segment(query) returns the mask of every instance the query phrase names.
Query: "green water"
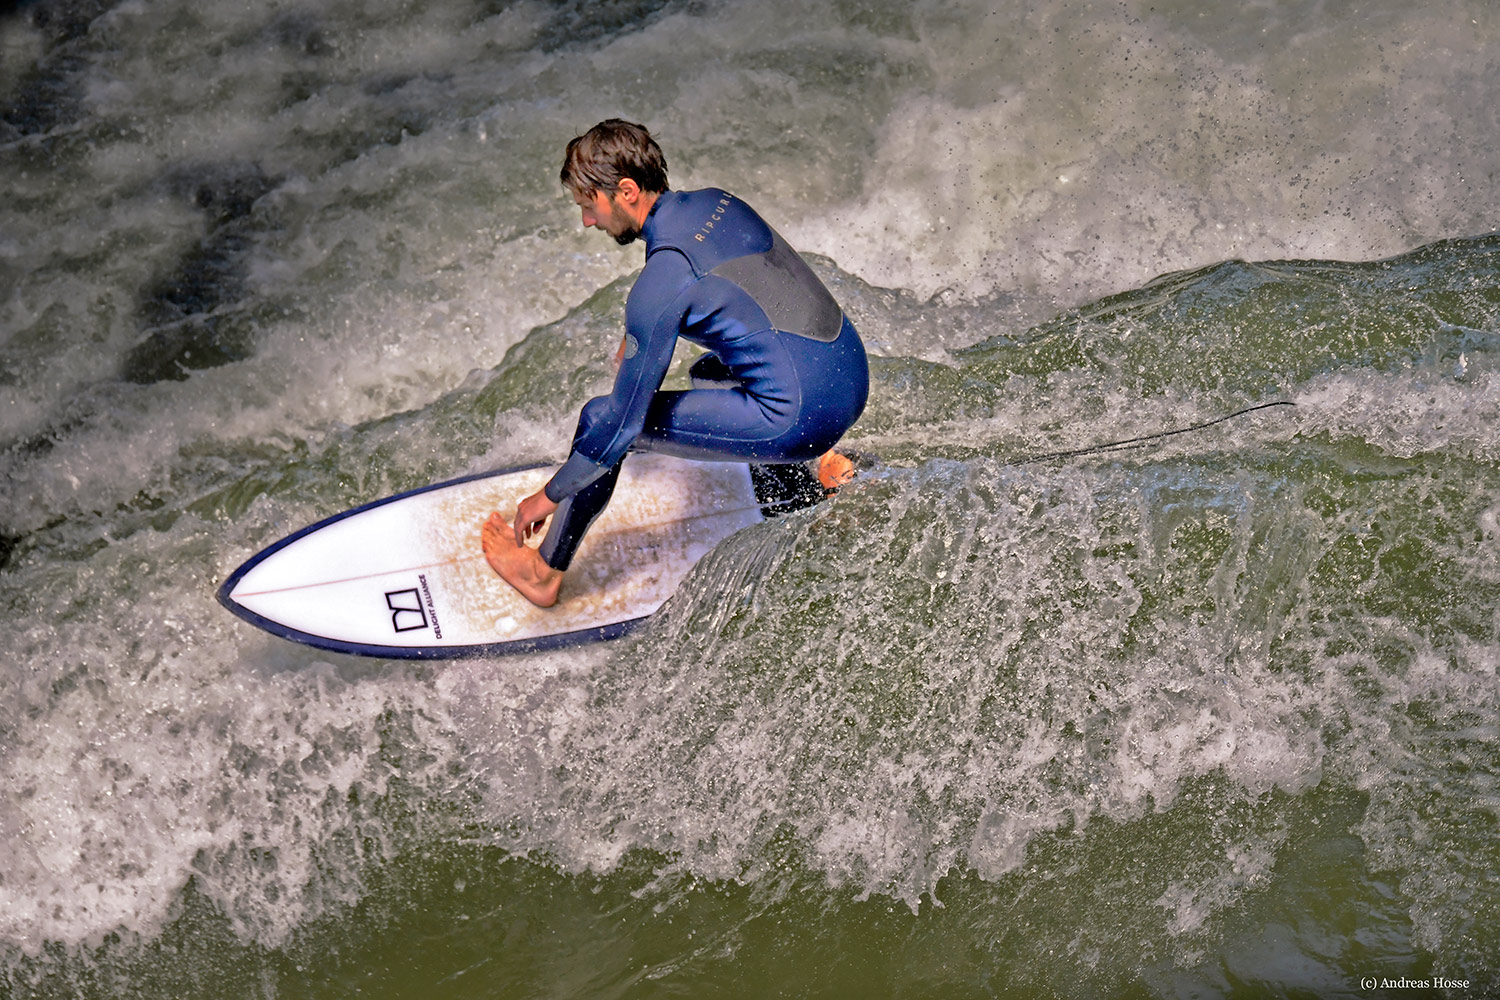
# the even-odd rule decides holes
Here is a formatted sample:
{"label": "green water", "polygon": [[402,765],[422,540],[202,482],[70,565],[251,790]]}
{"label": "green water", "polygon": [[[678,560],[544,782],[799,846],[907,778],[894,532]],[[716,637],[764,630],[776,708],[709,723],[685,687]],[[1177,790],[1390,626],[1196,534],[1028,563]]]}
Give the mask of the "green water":
{"label": "green water", "polygon": [[[1475,331],[1496,323],[1500,244],[1455,240],[1379,266],[1228,265],[1161,281],[957,355],[952,365],[881,361],[866,448],[891,456],[826,506],[745,531],[715,550],[645,633],[578,656],[415,667],[320,656],[214,622],[261,665],[227,672],[233,688],[265,683],[255,726],[177,704],[167,735],[233,734],[214,781],[240,775],[207,803],[210,830],[262,797],[260,830],[198,853],[161,926],[13,959],[11,988],[35,996],[956,996],[1365,995],[1363,976],[1491,980],[1494,933],[1496,497],[1493,343]],[[564,331],[605,354],[618,294],[520,342],[499,366],[419,411],[365,423],[291,451],[239,452],[239,477],[176,515],[146,500],[111,514],[118,537],[90,555],[91,572],[130,577],[135,553],[201,562],[204,520],[259,522],[251,544],[282,529],[257,496],[283,494],[308,510],[411,483],[366,475],[433,433],[475,454],[537,379],[586,386]],[[1104,455],[1014,464],[1049,436],[1007,419],[1011,398],[1051,400],[1043,416],[1074,426],[1091,410],[1116,434],[1259,399],[1268,387],[1295,404]],[[46,696],[60,707],[119,684],[85,663]],[[45,532],[17,549],[22,569],[63,559],[70,548]],[[8,591],[11,608],[33,613],[80,583],[54,579],[51,590]],[[968,434],[910,461],[934,426],[962,426]],[[1188,344],[1199,364],[1181,375],[1161,367]],[[67,632],[77,644],[96,626],[87,615]]]}

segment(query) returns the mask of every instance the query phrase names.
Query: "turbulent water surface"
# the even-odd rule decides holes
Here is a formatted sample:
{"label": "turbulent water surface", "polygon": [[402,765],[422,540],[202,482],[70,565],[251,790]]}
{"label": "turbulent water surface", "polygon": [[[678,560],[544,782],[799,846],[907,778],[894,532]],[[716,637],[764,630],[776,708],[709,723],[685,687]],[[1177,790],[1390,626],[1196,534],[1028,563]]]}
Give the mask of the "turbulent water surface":
{"label": "turbulent water surface", "polygon": [[[528,0],[37,0],[0,15],[0,587],[6,633],[0,685],[0,993],[13,997],[1488,996],[1500,989],[1500,606],[1500,12],[1490,0],[1273,2]],[[583,230],[555,175],[566,138],[616,113],[648,123],[664,142],[677,188],[724,185],[757,206],[813,262],[865,335],[873,356],[872,401],[849,443],[879,460],[832,502],[740,532],[708,556],[647,630],[629,639],[565,653],[424,665],[333,657],[258,633],[214,604],[213,588],[249,554],[303,524],[400,489],[504,464],[563,458],[579,404],[604,389],[638,252]]]}

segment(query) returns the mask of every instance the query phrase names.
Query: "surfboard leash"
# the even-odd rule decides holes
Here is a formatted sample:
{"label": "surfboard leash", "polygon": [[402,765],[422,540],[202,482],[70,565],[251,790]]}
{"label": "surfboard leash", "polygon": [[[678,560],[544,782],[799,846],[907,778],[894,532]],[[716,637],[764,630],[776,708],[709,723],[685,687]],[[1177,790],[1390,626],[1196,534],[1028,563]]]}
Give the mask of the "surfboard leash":
{"label": "surfboard leash", "polygon": [[1031,456],[1004,463],[1013,466],[1024,465],[1143,447],[1153,442],[1179,435],[1203,430],[1251,413],[1276,407],[1296,407],[1294,402],[1287,400],[1279,400],[1247,407],[1226,415],[1188,426],[1086,447]]}

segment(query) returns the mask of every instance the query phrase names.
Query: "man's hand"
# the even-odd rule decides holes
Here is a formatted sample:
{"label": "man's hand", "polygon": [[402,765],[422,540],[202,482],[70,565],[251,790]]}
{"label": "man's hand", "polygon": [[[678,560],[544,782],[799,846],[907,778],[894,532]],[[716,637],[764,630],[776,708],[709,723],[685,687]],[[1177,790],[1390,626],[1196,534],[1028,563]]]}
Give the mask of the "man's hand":
{"label": "man's hand", "polygon": [[524,545],[526,541],[533,533],[540,530],[543,524],[558,508],[558,504],[547,497],[543,489],[521,500],[513,525],[515,540],[518,547]]}

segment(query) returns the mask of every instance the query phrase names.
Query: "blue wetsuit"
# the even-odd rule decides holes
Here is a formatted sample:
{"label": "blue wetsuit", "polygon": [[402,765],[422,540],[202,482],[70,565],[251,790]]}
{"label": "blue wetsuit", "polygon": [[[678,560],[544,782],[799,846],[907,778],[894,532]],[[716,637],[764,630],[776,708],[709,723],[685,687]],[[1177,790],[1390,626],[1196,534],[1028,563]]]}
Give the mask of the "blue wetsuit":
{"label": "blue wetsuit", "polygon": [[[583,407],[570,456],[545,487],[546,496],[559,504],[540,552],[550,567],[566,569],[584,534],[611,497],[626,451],[647,451],[706,461],[800,462],[815,458],[833,446],[862,413],[868,391],[868,365],[859,335],[811,269],[748,205],[720,189],[659,194],[642,229],[648,259],[627,300],[625,355],[611,394],[592,399]],[[679,335],[710,351],[692,367],[693,390],[659,391]]]}

